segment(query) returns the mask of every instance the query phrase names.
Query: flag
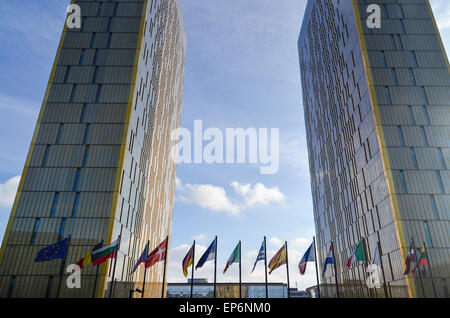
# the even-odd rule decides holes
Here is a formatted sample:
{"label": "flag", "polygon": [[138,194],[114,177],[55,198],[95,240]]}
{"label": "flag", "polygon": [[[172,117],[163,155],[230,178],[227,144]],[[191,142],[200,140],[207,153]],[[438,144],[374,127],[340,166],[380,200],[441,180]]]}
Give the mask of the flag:
{"label": "flag", "polygon": [[418,262],[416,262],[416,264],[414,268],[411,272],[414,274],[415,274],[417,269],[422,266],[426,266],[429,265],[428,260],[427,254],[424,245],[421,249],[417,249]]}
{"label": "flag", "polygon": [[92,263],[92,252],[102,247],[103,245],[103,241],[98,244],[91,250],[81,259],[76,263],[79,266],[80,270],[84,267],[85,267]]}
{"label": "flag", "polygon": [[51,245],[45,247],[39,250],[36,258],[33,262],[43,262],[52,260],[57,259],[64,259],[66,255],[66,252],[68,247],[69,237]]}
{"label": "flag", "polygon": [[284,244],[282,248],[274,255],[270,261],[268,266],[270,269],[269,275],[272,271],[281,266],[285,264],[286,264],[287,257],[286,256],[286,244]]}
{"label": "flag", "polygon": [[148,255],[145,260],[145,266],[146,268],[150,267],[156,263],[162,261],[166,259],[167,241],[167,237],[163,242]]}
{"label": "flag", "polygon": [[264,260],[265,258],[265,247],[264,240],[263,242],[260,249],[256,260],[254,264],[254,266],[251,272],[251,273],[255,270],[257,262],[261,260]]}
{"label": "flag", "polygon": [[228,260],[225,266],[223,273],[225,273],[230,266],[234,263],[239,263],[240,261],[240,245],[238,242],[238,244],[233,251]]}
{"label": "flag", "polygon": [[416,263],[415,247],[414,246],[413,242],[411,242],[410,245],[409,251],[405,262],[406,268],[404,274],[404,275],[408,275],[411,271],[411,263]]}
{"label": "flag", "polygon": [[120,238],[117,239],[117,240],[113,242],[109,245],[102,247],[96,250],[92,251],[92,264],[95,266],[103,263],[109,258],[113,259],[117,257],[117,253],[119,248],[119,244]]}
{"label": "flag", "polygon": [[[311,245],[304,254],[298,266],[301,275],[304,275],[306,268],[307,262],[314,262],[315,260],[315,252],[313,249],[313,242]],[[313,252],[313,253],[310,252],[314,251]]]}
{"label": "flag", "polygon": [[133,268],[132,272],[130,273],[134,273],[138,267],[141,263],[145,262],[145,260],[148,254],[149,247],[148,243],[147,243],[140,257],[137,262]]}
{"label": "flag", "polygon": [[333,252],[332,248],[332,244],[330,244],[330,246],[329,251],[325,260],[324,267],[322,275],[326,272],[327,266],[329,264],[334,264]]}
{"label": "flag", "polygon": [[378,244],[377,245],[374,252],[374,259],[373,263],[379,265],[381,265],[381,256],[379,251]]}
{"label": "flag", "polygon": [[196,269],[201,268],[204,264],[206,262],[214,259],[215,258],[216,248],[216,240],[215,238],[208,248],[204,253],[198,262],[196,266]]}
{"label": "flag", "polygon": [[186,278],[188,274],[188,268],[192,265],[193,261],[194,253],[194,245],[193,245],[188,252],[184,258],[182,262],[183,273]]}
{"label": "flag", "polygon": [[358,244],[353,252],[348,259],[347,263],[347,267],[350,268],[351,268],[352,265],[358,261],[362,261],[365,262],[366,260],[366,258],[364,250],[364,242],[362,239]]}

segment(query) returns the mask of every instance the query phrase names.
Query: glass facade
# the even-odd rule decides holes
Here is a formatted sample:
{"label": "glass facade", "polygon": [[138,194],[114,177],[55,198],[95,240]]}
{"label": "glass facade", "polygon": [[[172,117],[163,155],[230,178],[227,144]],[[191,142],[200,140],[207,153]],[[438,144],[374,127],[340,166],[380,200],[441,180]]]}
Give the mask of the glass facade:
{"label": "glass facade", "polygon": [[[242,283],[242,289],[241,293],[242,298],[266,298],[266,288],[264,283]],[[190,298],[191,289],[191,285],[186,283],[169,283],[167,287],[167,298]],[[217,298],[239,298],[239,284],[225,283],[217,283]],[[214,298],[214,285],[211,283],[203,283],[201,284],[194,284],[193,293],[193,298]],[[269,298],[287,298],[288,295],[287,290],[287,285],[282,283],[269,283],[268,288],[268,294]]]}
{"label": "glass facade", "polygon": [[[122,235],[114,278],[112,274],[113,261],[107,261],[99,268],[91,266],[82,269],[81,288],[66,288],[66,272],[61,285],[60,297],[108,297],[112,279],[117,280],[117,286],[128,286],[125,294],[120,287],[113,290],[112,297],[128,297],[128,290],[134,286],[142,288],[143,268],[130,275],[132,268],[148,241],[155,247],[170,234],[175,180],[175,165],[169,156],[173,145],[170,133],[179,127],[185,58],[185,35],[180,6],[177,0],[122,0],[100,1],[76,0],[81,9],[82,21],[81,29],[64,28],[48,85],[0,253],[0,297],[55,297],[60,280],[61,259],[43,263],[33,263],[39,249],[71,235],[66,264],[74,264],[103,239],[107,245]],[[147,270],[145,297],[160,297],[163,278],[163,264],[159,263]]]}
{"label": "glass facade", "polygon": [[[365,238],[366,252],[372,259],[378,241],[381,245],[381,252],[389,297],[447,297],[450,278],[450,172],[447,168],[450,161],[450,68],[428,0],[400,1],[375,1],[309,0],[298,44],[307,139],[319,260],[322,266],[332,240],[334,244],[340,297],[384,297],[383,289],[368,289],[364,264],[355,264],[350,270],[346,266],[348,257],[361,239]],[[423,267],[420,274],[403,276],[408,249],[412,237],[417,248],[426,245],[434,276],[432,280],[428,267]],[[367,28],[367,7],[374,2],[381,6],[381,28]],[[327,269],[322,282],[331,287],[335,282],[335,272]],[[336,296],[335,288],[329,288],[324,292],[330,297]]]}

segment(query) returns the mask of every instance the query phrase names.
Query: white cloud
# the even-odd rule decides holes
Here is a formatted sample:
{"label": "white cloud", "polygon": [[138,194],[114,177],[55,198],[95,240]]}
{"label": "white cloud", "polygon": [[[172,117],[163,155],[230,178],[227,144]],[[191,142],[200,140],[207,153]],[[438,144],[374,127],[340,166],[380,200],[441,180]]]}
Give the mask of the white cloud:
{"label": "white cloud", "polygon": [[442,30],[449,28],[450,28],[450,2],[447,0],[431,0],[430,3],[432,7],[436,20],[439,29]]}
{"label": "white cloud", "polygon": [[14,201],[17,190],[20,180],[20,176],[15,176],[3,183],[0,183],[0,206],[10,208],[12,205]]}
{"label": "white cloud", "polygon": [[193,235],[192,239],[197,241],[201,241],[206,239],[206,235],[202,233],[199,234],[194,236]]}
{"label": "white cloud", "polygon": [[259,205],[267,205],[273,202],[281,202],[286,198],[277,187],[268,188],[260,182],[253,186],[250,184],[242,184],[236,181],[232,182],[231,186],[238,197],[232,198],[229,197],[225,189],[222,187],[209,184],[183,184],[178,177],[176,180],[177,195],[176,199],[185,203],[196,205],[208,210],[215,211],[228,212],[235,215],[244,210]]}
{"label": "white cloud", "polygon": [[277,187],[271,188],[266,188],[262,183],[258,183],[253,187],[249,184],[241,184],[235,181],[231,183],[232,187],[237,194],[244,198],[245,202],[244,205],[247,207],[252,207],[259,204],[263,205],[267,205],[273,202],[280,202],[284,200],[285,196],[281,193]]}

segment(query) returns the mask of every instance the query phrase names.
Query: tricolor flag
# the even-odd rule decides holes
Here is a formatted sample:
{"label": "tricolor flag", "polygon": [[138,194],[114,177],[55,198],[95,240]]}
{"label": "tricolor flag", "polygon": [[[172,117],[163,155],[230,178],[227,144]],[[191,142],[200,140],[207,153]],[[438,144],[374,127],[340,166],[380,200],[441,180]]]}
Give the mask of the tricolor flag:
{"label": "tricolor flag", "polygon": [[287,258],[286,248],[286,244],[284,244],[282,248],[274,255],[270,261],[268,266],[270,270],[269,274],[271,274],[273,270],[285,264],[286,264]]}
{"label": "tricolor flag", "polygon": [[315,253],[313,243],[311,245],[304,254],[298,266],[301,275],[305,275],[304,274],[306,270],[307,262],[314,262],[315,260]]}
{"label": "tricolor flag", "polygon": [[152,266],[156,263],[162,261],[166,259],[167,241],[167,237],[163,242],[148,255],[145,260],[145,267],[147,268]]}
{"label": "tricolor flag", "polygon": [[322,275],[326,272],[327,266],[329,264],[334,264],[333,252],[332,245],[331,243],[330,246],[329,251],[328,253],[324,263],[324,267]]}
{"label": "tricolor flag", "polygon": [[366,260],[366,258],[364,250],[364,242],[362,239],[358,244],[353,252],[348,259],[347,263],[347,267],[350,268],[351,268],[352,265],[358,261],[362,261],[365,262]]}
{"label": "tricolor flag", "polygon": [[264,260],[265,258],[265,247],[264,240],[261,246],[256,260],[254,264],[254,266],[251,272],[252,274],[254,270],[255,270],[257,262],[261,260]]}
{"label": "tricolor flag", "polygon": [[120,237],[119,235],[119,238],[111,244],[92,251],[92,264],[95,266],[103,263],[109,258],[113,259],[117,257],[117,253],[119,249]]}
{"label": "tricolor flag", "polygon": [[427,254],[424,245],[421,249],[417,249],[418,257],[419,259],[417,263],[416,261],[416,265],[415,267],[412,271],[413,274],[415,274],[417,269],[420,267],[429,265],[428,260]]}
{"label": "tricolor flag", "polygon": [[187,277],[188,273],[188,268],[193,264],[194,252],[194,243],[184,258],[182,262],[182,267],[184,276]]}
{"label": "tricolor flag", "polygon": [[238,244],[233,251],[228,260],[225,266],[223,273],[225,273],[230,266],[234,263],[239,263],[240,261],[240,252],[241,254],[240,247],[240,243],[238,243]]}
{"label": "tricolor flag", "polygon": [[92,263],[92,253],[103,246],[103,241],[98,244],[91,250],[80,260],[76,263],[79,266],[80,270],[84,267],[87,266]]}
{"label": "tricolor flag", "polygon": [[149,247],[148,243],[147,243],[144,249],[144,250],[141,255],[134,267],[131,273],[134,273],[140,264],[145,262],[145,260],[148,254]]}
{"label": "tricolor flag", "polygon": [[196,266],[196,269],[200,268],[208,261],[215,259],[216,249],[217,247],[216,240],[215,238],[208,248],[204,253],[198,262]]}
{"label": "tricolor flag", "polygon": [[413,241],[412,243],[411,241],[410,246],[406,261],[405,262],[406,268],[404,274],[404,275],[408,275],[411,271],[411,263],[416,263],[415,247]]}

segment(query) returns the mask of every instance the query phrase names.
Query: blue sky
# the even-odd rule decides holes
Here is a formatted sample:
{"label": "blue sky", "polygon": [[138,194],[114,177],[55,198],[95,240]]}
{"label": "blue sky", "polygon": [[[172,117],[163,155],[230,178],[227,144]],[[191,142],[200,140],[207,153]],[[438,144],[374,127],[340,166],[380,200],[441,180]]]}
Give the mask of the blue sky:
{"label": "blue sky", "polygon": [[[243,281],[263,281],[263,265],[259,264],[252,276],[250,271],[264,235],[268,238],[269,258],[287,239],[289,246],[291,285],[304,289],[316,282],[312,265],[303,278],[298,273],[297,264],[314,234],[310,188],[297,50],[297,40],[307,0],[238,0],[216,1],[181,0],[187,37],[187,52],[181,126],[192,130],[194,120],[203,120],[203,127],[232,128],[280,128],[280,167],[278,173],[271,175],[260,174],[258,165],[242,164],[180,164],[177,168],[177,186],[173,218],[169,281],[184,281],[181,271],[181,260],[194,239],[199,243],[197,251],[202,252],[217,234],[219,238],[218,255],[218,281],[237,281],[237,265],[231,267],[225,276],[221,274],[226,261],[239,239],[243,242]],[[4,233],[20,175],[22,171],[63,25],[68,0],[18,0],[0,2],[0,107],[0,240]],[[450,51],[450,2],[443,0],[431,0],[446,48]],[[209,263],[195,273],[196,277],[212,279],[213,263]],[[285,281],[285,268],[280,268],[271,275],[269,281]]]}

